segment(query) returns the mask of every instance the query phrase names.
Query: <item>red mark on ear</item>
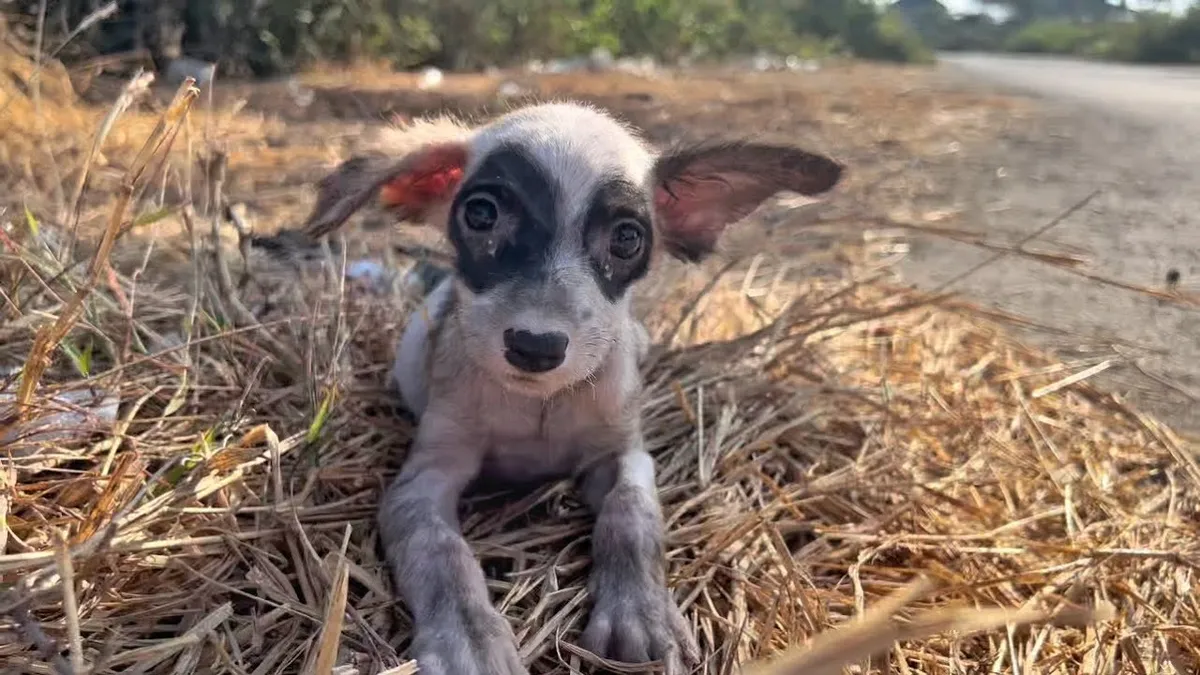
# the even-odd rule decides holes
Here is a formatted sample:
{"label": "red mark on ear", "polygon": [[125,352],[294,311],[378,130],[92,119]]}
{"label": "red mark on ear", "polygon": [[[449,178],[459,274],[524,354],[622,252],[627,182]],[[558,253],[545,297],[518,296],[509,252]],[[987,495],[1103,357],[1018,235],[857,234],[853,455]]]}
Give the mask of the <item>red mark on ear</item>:
{"label": "red mark on ear", "polygon": [[385,206],[390,208],[403,207],[411,212],[420,213],[435,203],[448,197],[462,180],[466,156],[465,149],[460,146],[449,146],[431,150],[418,159],[415,166],[410,170],[402,173],[383,185],[380,190],[380,199]]}

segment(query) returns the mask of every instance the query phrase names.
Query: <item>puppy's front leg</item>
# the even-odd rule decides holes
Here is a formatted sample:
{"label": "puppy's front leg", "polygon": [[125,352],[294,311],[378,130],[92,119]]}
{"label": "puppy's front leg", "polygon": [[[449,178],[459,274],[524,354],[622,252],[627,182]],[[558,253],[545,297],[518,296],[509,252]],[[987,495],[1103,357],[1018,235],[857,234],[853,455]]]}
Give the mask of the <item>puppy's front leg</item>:
{"label": "puppy's front leg", "polygon": [[423,675],[528,675],[520,659],[511,627],[491,604],[482,570],[462,535],[456,509],[462,492],[479,471],[484,450],[450,418],[431,407],[422,418],[409,459],[381,502],[379,517],[381,536],[397,589],[412,615],[414,626],[412,652]]}
{"label": "puppy's front leg", "polygon": [[589,590],[594,602],[591,616],[582,638],[585,648],[607,657],[631,663],[663,660],[667,675],[678,675],[699,662],[699,651],[694,637],[665,584],[665,559],[663,521],[656,489],[653,459],[643,450],[639,436],[631,449],[592,468],[583,476],[582,489],[584,500],[598,513],[593,535],[593,567],[589,581]]}

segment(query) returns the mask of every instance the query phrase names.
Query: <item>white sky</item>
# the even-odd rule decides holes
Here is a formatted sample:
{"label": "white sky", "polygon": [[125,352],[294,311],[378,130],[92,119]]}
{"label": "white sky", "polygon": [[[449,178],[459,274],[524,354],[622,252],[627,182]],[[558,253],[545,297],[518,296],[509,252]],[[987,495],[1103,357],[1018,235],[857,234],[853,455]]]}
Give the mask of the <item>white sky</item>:
{"label": "white sky", "polygon": [[[953,14],[977,12],[981,6],[978,0],[941,0]],[[1183,12],[1191,5],[1193,0],[1164,0],[1160,6],[1169,6],[1173,12]],[[1145,0],[1128,0],[1127,5],[1134,9],[1140,9],[1153,7],[1155,3]]]}

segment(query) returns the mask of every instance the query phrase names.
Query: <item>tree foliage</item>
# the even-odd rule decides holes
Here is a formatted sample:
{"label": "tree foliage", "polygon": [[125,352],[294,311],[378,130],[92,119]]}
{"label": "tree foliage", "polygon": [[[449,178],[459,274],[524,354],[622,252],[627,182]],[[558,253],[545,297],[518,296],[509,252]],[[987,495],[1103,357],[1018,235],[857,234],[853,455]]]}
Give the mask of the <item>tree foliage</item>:
{"label": "tree foliage", "polygon": [[1144,14],[1129,22],[1078,23],[1063,21],[1037,21],[1023,27],[1008,38],[1004,45],[1008,51],[1071,55],[1111,60],[1151,63],[1200,63],[1200,10],[1194,9],[1181,18],[1159,13]]}
{"label": "tree foliage", "polygon": [[1200,63],[1200,5],[1181,17],[1151,10],[1131,11],[1123,0],[983,0],[984,4],[1008,9],[1008,19],[998,20],[986,13],[952,17],[938,0],[898,0],[891,6],[931,48],[943,50],[1001,51],[1068,55],[1119,61],[1167,63]]}
{"label": "tree foliage", "polygon": [[1090,22],[1102,22],[1110,19],[1125,6],[1125,2],[1109,2],[1109,0],[983,0],[983,4],[1005,8],[1011,15],[1013,22],[1022,25],[1037,21]]}
{"label": "tree foliage", "polygon": [[[928,58],[928,52],[906,25],[891,18],[870,0],[120,0],[120,14],[88,31],[87,44],[103,54],[145,48],[160,62],[182,54],[221,62],[222,71],[265,75],[290,71],[318,60],[388,59],[399,67],[430,65],[452,68],[470,68],[584,54],[602,46],[617,55],[648,55],[670,60],[682,57],[713,58],[764,51],[783,53],[842,52],[867,58],[907,61]],[[54,25],[75,26],[97,7],[102,0],[49,0]],[[15,0],[29,12],[36,10],[36,0]]]}

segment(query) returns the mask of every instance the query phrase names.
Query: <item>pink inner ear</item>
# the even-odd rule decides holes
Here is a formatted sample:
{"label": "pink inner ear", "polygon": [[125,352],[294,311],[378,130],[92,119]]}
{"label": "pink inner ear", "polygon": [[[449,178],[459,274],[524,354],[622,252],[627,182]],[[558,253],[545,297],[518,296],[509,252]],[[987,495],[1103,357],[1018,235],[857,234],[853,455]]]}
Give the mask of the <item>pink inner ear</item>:
{"label": "pink inner ear", "polygon": [[692,247],[697,245],[708,248],[714,247],[735,210],[734,195],[729,184],[716,180],[677,181],[670,185],[660,184],[655,191],[654,201],[656,212],[662,226],[664,236],[669,240],[685,242]]}
{"label": "pink inner ear", "polygon": [[383,185],[380,190],[380,198],[383,204],[390,208],[402,208],[412,213],[421,213],[435,204],[448,199],[461,182],[467,157],[466,148],[460,144],[433,147],[422,154],[411,169],[396,176]]}

